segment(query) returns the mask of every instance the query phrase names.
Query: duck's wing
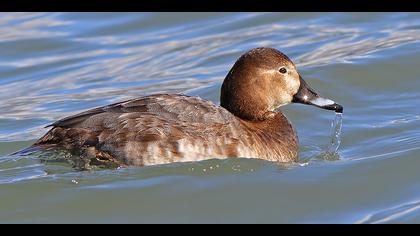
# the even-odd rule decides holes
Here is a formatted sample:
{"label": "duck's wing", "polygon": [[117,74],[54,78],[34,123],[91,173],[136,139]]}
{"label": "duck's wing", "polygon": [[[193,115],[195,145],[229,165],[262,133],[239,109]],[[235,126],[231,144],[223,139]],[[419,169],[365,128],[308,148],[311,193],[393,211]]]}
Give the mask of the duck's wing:
{"label": "duck's wing", "polygon": [[124,101],[96,108],[74,115],[61,119],[52,124],[47,126],[67,128],[77,127],[78,126],[96,115],[107,113],[113,115],[128,113],[135,113],[140,116],[143,113],[149,115],[155,115],[163,119],[180,122],[203,123],[228,123],[234,120],[234,116],[229,112],[223,108],[215,105],[211,102],[197,97],[193,97],[179,94],[157,94]]}
{"label": "duck's wing", "polygon": [[199,98],[182,95],[175,95],[159,94],[133,99],[96,108],[62,119],[52,124],[52,128],[33,145],[42,147],[59,146],[78,152],[88,157],[93,156],[100,160],[104,159],[131,165],[143,165],[168,163],[176,161],[185,161],[205,159],[211,156],[238,156],[239,135],[247,141],[248,132],[240,133],[241,122],[227,110],[210,102]]}

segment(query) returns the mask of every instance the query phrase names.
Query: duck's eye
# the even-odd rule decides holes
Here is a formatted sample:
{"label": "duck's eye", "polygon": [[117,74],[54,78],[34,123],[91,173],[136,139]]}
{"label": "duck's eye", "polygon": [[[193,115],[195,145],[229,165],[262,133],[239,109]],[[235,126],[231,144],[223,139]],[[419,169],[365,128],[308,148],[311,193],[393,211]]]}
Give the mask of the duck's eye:
{"label": "duck's eye", "polygon": [[284,67],[283,67],[279,69],[279,72],[283,74],[287,73],[287,69]]}

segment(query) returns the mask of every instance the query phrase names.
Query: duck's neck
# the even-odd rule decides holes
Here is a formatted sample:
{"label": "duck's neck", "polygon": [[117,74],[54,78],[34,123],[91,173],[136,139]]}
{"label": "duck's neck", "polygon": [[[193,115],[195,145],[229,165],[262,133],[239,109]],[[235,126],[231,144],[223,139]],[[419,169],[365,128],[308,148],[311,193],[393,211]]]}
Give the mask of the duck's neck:
{"label": "duck's neck", "polygon": [[[252,81],[252,77],[252,75],[243,75],[241,71],[237,71],[233,74],[233,67],[226,77],[223,83],[221,88],[220,101],[220,105],[236,116],[242,119],[256,121],[263,121],[270,117],[272,112],[268,111],[270,106],[268,105],[270,104],[268,96],[260,91],[253,89],[253,85],[248,81]],[[246,79],[241,79],[239,78],[251,77]]]}
{"label": "duck's neck", "polygon": [[284,132],[295,133],[295,132],[291,124],[284,114],[280,112],[265,112],[262,119],[252,119],[254,120],[242,119],[242,120],[246,126],[253,127],[254,127],[259,130],[261,130],[267,133],[271,133],[276,134],[280,132]]}
{"label": "duck's neck", "polygon": [[269,140],[276,140],[280,143],[284,143],[295,144],[298,142],[296,133],[292,125],[286,117],[285,115],[280,112],[273,112],[267,119],[263,120],[242,120],[243,122],[251,131],[264,139],[267,138],[267,143],[273,143]]}
{"label": "duck's neck", "polygon": [[[278,161],[290,161],[286,158],[291,157],[297,158],[298,146],[298,138],[294,129],[292,125],[286,117],[280,112],[273,112],[272,116],[268,119],[261,121],[242,120],[242,122],[247,128],[250,134],[256,142],[253,145],[259,146],[255,149],[264,151],[259,154],[261,155],[267,155],[273,157],[279,157]],[[273,159],[268,157],[266,159],[268,160]]]}
{"label": "duck's neck", "polygon": [[220,105],[236,116],[242,119],[250,121],[266,121],[270,120],[275,116],[276,112],[266,111],[265,107],[261,107],[261,105],[246,101],[247,100],[239,100],[235,101],[229,100],[221,100],[221,104]]}

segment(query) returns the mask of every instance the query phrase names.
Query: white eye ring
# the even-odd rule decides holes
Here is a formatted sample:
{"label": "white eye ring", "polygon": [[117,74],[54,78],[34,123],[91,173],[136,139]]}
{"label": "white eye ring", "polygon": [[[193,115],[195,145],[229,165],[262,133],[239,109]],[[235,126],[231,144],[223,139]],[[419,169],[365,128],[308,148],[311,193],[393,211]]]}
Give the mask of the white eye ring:
{"label": "white eye ring", "polygon": [[279,70],[279,72],[283,74],[287,73],[287,69],[285,67],[281,67]]}

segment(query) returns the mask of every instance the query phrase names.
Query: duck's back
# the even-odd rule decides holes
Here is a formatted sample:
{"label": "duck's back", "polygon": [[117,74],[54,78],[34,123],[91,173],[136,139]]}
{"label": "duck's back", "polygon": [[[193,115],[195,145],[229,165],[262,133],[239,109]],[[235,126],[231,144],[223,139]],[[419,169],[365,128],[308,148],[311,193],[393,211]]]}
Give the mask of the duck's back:
{"label": "duck's back", "polygon": [[133,99],[89,110],[60,120],[52,124],[52,129],[34,145],[59,145],[71,150],[79,150],[91,156],[100,156],[106,159],[111,159],[129,165],[146,165],[168,163],[179,161],[194,161],[218,157],[254,155],[246,146],[252,144],[252,140],[246,138],[248,134],[244,132],[242,122],[227,110],[208,101],[199,98],[182,95],[175,95],[159,94]]}

